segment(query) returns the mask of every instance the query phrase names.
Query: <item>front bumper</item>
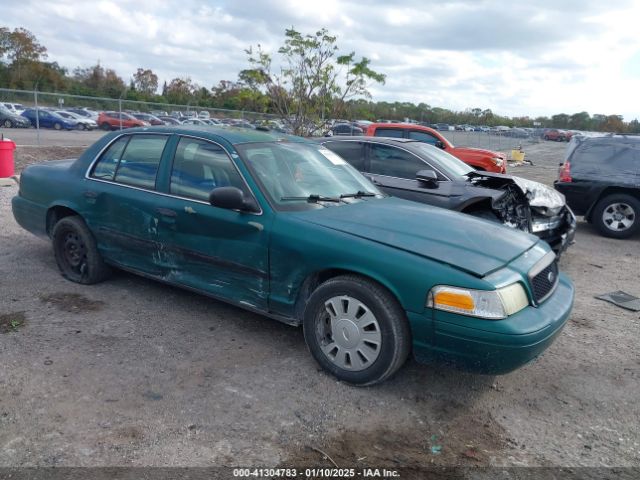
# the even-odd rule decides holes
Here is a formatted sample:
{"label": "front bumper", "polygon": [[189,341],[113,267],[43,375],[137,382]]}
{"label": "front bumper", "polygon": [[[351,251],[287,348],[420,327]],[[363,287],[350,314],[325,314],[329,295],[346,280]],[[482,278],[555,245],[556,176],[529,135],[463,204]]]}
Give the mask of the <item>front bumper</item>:
{"label": "front bumper", "polygon": [[577,224],[575,215],[569,207],[565,206],[564,212],[560,214],[563,218],[557,227],[548,229],[542,229],[538,232],[534,232],[539,238],[547,242],[558,257],[574,242],[576,227]]}
{"label": "front bumper", "polygon": [[[467,371],[486,374],[503,374],[514,370],[532,361],[540,355],[550,346],[561,331],[569,317],[573,305],[574,287],[568,277],[561,273],[557,287],[552,295],[538,307],[530,306],[503,320],[496,321],[471,318],[434,310],[421,315],[408,313],[414,335],[413,350],[417,360],[424,363],[445,363]],[[431,331],[425,327],[425,322],[431,322]],[[427,335],[416,335],[417,331]]]}

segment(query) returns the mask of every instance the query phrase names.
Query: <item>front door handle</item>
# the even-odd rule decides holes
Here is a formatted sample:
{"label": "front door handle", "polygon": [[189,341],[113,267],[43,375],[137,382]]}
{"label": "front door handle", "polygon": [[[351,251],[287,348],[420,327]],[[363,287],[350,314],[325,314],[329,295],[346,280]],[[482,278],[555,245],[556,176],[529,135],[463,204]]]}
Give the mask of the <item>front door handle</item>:
{"label": "front door handle", "polygon": [[166,217],[170,217],[173,218],[177,216],[177,212],[173,210],[165,208],[156,208],[156,212],[161,215]]}
{"label": "front door handle", "polygon": [[98,194],[96,192],[87,190],[83,194],[85,198],[89,199],[93,199],[97,198]]}

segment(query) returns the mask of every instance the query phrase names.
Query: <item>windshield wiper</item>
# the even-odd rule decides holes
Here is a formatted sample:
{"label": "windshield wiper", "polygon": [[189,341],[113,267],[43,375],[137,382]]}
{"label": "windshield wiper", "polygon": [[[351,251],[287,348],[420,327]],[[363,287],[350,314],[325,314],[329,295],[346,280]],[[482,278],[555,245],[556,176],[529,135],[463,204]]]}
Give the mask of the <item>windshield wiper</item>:
{"label": "windshield wiper", "polygon": [[295,196],[281,197],[280,201],[306,201],[310,203],[326,202],[330,202],[339,203],[341,200],[341,198],[335,197],[328,197],[316,194],[312,194],[308,196]]}
{"label": "windshield wiper", "polygon": [[354,198],[369,197],[376,196],[377,194],[373,192],[363,191],[358,191],[354,193],[349,193],[339,195],[341,199],[346,198]]}

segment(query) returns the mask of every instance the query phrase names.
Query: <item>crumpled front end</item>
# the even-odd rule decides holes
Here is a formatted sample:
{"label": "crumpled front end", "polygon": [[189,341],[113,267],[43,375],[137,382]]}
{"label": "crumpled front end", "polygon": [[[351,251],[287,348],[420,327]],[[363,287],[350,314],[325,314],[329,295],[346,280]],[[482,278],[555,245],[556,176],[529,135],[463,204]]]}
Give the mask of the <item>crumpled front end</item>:
{"label": "crumpled front end", "polygon": [[486,172],[474,172],[473,184],[501,190],[505,193],[492,201],[492,209],[496,216],[507,226],[532,233],[548,243],[558,256],[567,249],[574,240],[576,225],[576,220],[563,195],[555,190],[541,183],[514,176],[498,175]]}

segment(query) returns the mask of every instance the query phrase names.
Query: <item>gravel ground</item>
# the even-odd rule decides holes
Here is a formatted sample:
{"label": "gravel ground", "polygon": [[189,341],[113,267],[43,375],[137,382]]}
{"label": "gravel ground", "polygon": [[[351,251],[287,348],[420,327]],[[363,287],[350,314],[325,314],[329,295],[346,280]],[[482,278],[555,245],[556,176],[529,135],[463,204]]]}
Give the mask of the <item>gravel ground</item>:
{"label": "gravel ground", "polygon": [[[57,271],[50,244],[23,231],[13,220],[9,204],[18,187],[0,187],[0,426],[0,466],[199,466],[226,465],[267,467],[281,465],[332,466],[320,450],[341,466],[419,467],[437,465],[580,466],[640,466],[640,358],[638,354],[640,315],[592,298],[598,294],[620,289],[640,297],[638,253],[640,238],[620,242],[598,236],[590,225],[580,221],[575,245],[562,257],[561,266],[576,283],[577,297],[572,317],[557,341],[539,360],[511,374],[497,377],[470,375],[446,368],[408,363],[392,380],[373,388],[354,388],[338,382],[321,372],[305,348],[302,331],[188,292],[120,272],[101,285],[83,286],[64,281]],[[546,142],[524,147],[532,165],[511,168],[509,172],[551,184],[565,145]],[[74,152],[48,148],[17,150],[20,165],[50,157],[63,158]]]}

